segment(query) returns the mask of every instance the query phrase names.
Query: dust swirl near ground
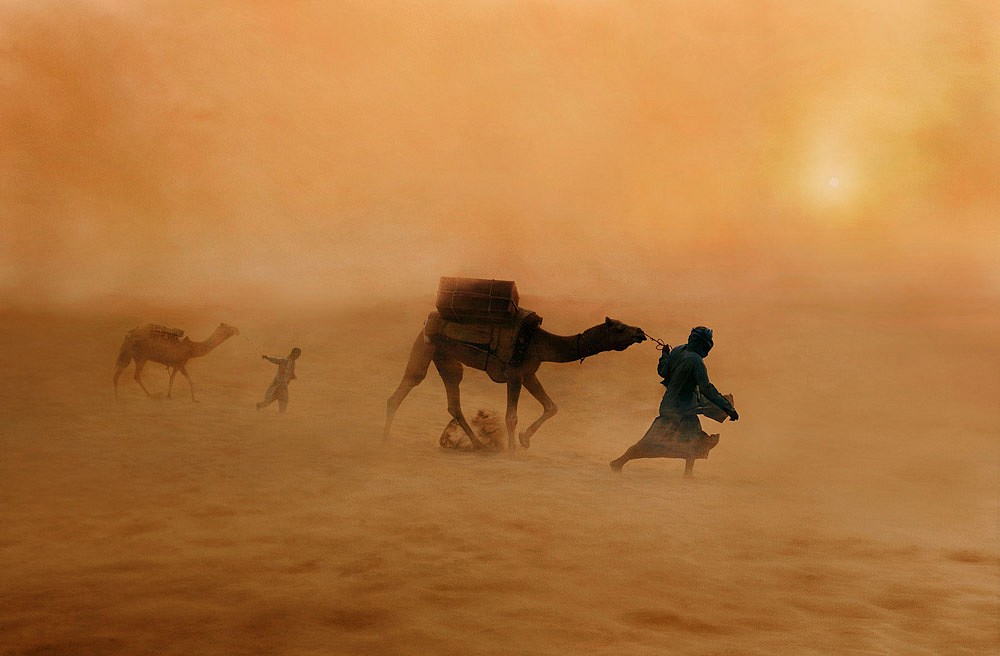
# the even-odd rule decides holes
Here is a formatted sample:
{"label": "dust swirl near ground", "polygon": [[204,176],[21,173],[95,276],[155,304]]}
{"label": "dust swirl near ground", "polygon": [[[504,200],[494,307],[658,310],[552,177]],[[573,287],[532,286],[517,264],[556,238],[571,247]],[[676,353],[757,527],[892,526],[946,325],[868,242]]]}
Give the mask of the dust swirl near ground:
{"label": "dust swirl near ground", "polygon": [[[443,388],[433,371],[402,405],[390,443],[379,440],[385,402],[398,380],[426,308],[390,306],[269,315],[256,308],[132,310],[113,306],[50,314],[7,312],[0,317],[5,383],[0,390],[0,560],[5,563],[0,606],[0,654],[725,654],[980,654],[994,650],[1000,635],[1000,551],[997,539],[998,447],[997,306],[963,306],[929,317],[902,302],[866,305],[792,301],[765,314],[748,303],[667,311],[529,298],[550,331],[571,335],[610,314],[675,343],[697,322],[715,327],[717,345],[706,363],[718,388],[735,394],[742,421],[715,427],[722,441],[685,481],[681,460],[637,460],[615,476],[606,463],[644,433],[659,401],[654,349],[645,344],[578,363],[542,366],[539,376],[561,410],[535,437],[531,450],[483,457],[441,450],[437,440],[448,421]],[[117,403],[109,382],[123,332],[144,321],[166,322],[202,339],[222,320],[242,333],[188,366],[201,402],[191,404],[183,379],[174,399],[146,399],[126,371]],[[303,348],[287,414],[253,409],[274,373],[255,348],[276,355]],[[466,408],[503,408],[504,390],[469,371],[462,389]],[[152,392],[165,392],[168,373],[149,364],[144,380]],[[527,397],[519,414],[524,425],[541,410]]]}

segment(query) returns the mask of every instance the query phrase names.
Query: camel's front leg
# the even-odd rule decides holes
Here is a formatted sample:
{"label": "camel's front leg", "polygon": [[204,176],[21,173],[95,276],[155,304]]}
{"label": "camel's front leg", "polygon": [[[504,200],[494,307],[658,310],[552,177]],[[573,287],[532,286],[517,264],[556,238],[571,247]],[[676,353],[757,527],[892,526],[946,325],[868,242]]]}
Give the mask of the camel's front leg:
{"label": "camel's front leg", "polygon": [[524,377],[524,386],[532,396],[538,400],[543,406],[543,414],[531,424],[519,437],[519,441],[524,448],[530,447],[530,440],[532,436],[539,428],[542,424],[557,413],[558,407],[546,393],[536,375],[532,373]]}
{"label": "camel's front leg", "polygon": [[512,453],[516,450],[515,439],[517,420],[517,408],[522,385],[522,380],[519,378],[509,378],[507,385],[507,394],[506,425],[508,437],[508,451]]}
{"label": "camel's front leg", "polygon": [[181,365],[175,368],[175,370],[179,370],[181,373],[188,381],[191,395],[191,399],[193,402],[197,402],[194,394],[193,387],[193,383],[184,365]]}
{"label": "camel's front leg", "polygon": [[459,424],[468,437],[475,448],[479,449],[484,446],[475,434],[465,418],[461,408],[460,399],[460,385],[463,375],[462,365],[459,361],[435,357],[434,362],[445,385],[448,402],[448,412]]}

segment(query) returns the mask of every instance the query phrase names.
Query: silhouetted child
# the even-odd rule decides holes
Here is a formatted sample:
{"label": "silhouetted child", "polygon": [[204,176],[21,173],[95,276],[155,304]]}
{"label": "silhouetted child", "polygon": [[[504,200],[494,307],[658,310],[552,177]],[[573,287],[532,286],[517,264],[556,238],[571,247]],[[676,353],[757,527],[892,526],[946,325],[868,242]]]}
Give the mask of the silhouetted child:
{"label": "silhouetted child", "polygon": [[293,348],[287,358],[281,359],[262,355],[262,358],[278,365],[278,369],[270,385],[266,390],[264,400],[256,404],[258,411],[277,400],[279,405],[279,412],[285,413],[288,402],[288,384],[296,378],[295,371],[295,362],[301,353],[300,348]]}

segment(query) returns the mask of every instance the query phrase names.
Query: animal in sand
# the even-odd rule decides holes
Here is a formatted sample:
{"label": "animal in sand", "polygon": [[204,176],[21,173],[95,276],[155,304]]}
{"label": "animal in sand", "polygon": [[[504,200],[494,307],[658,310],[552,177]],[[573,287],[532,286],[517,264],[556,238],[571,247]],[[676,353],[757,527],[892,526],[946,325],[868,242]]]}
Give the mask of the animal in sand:
{"label": "animal in sand", "polygon": [[192,401],[196,401],[192,381],[185,367],[189,359],[206,355],[230,337],[239,334],[239,330],[231,325],[221,323],[205,341],[195,342],[183,336],[183,331],[154,324],[148,324],[134,328],[127,333],[118,355],[113,380],[116,397],[118,393],[118,379],[125,368],[134,360],[135,364],[134,378],[147,395],[152,396],[141,380],[142,371],[148,361],[164,364],[170,373],[167,397],[171,398],[173,384],[175,376],[178,371],[188,380]]}
{"label": "animal in sand", "polygon": [[516,366],[492,367],[484,368],[481,354],[462,343],[442,337],[425,338],[423,330],[416,336],[401,383],[387,402],[387,415],[382,439],[389,437],[394,416],[402,402],[411,390],[423,381],[432,361],[445,384],[449,414],[457,421],[475,447],[482,448],[482,444],[464,417],[460,402],[460,386],[465,366],[486,371],[493,381],[507,384],[507,401],[505,419],[509,451],[515,451],[514,437],[518,420],[517,409],[522,387],[542,404],[542,413],[518,438],[524,448],[529,448],[531,438],[543,423],[556,414],[557,406],[544,390],[536,372],[543,362],[565,363],[578,361],[601,352],[623,350],[646,339],[643,330],[606,317],[604,322],[573,335],[567,336],[556,335],[539,328],[535,329],[526,345],[524,356]]}

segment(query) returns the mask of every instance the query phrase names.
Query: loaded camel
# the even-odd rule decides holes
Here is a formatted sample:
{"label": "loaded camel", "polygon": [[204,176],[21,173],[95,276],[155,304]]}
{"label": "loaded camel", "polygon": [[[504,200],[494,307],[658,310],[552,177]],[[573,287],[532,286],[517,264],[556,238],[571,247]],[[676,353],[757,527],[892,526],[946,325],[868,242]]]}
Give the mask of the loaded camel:
{"label": "loaded camel", "polygon": [[186,365],[189,359],[206,355],[230,337],[240,334],[238,329],[225,323],[221,323],[205,341],[196,342],[182,336],[184,331],[168,328],[154,324],[148,324],[137,327],[128,332],[118,354],[113,380],[116,397],[118,393],[118,380],[123,370],[134,360],[135,364],[134,378],[147,395],[152,396],[141,380],[142,371],[147,361],[155,362],[166,365],[170,373],[167,397],[171,398],[175,374],[180,371],[188,381],[191,393],[191,400],[195,401],[192,382],[186,370]]}
{"label": "loaded camel", "polygon": [[522,446],[528,449],[532,436],[544,422],[557,413],[557,406],[545,392],[536,373],[542,362],[568,363],[606,351],[621,351],[646,339],[645,333],[640,329],[606,317],[604,322],[571,336],[559,336],[536,327],[526,346],[524,357],[517,366],[491,367],[484,369],[482,356],[466,344],[438,336],[426,338],[423,330],[416,338],[402,380],[395,392],[387,401],[387,415],[382,439],[389,437],[394,415],[409,392],[423,381],[432,361],[445,384],[450,415],[457,421],[474,446],[480,449],[482,445],[464,416],[461,408],[459,387],[462,379],[464,365],[486,371],[494,382],[507,384],[506,425],[509,451],[515,451],[514,437],[518,420],[517,407],[522,385],[543,406],[543,413],[518,437]]}

